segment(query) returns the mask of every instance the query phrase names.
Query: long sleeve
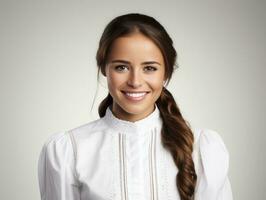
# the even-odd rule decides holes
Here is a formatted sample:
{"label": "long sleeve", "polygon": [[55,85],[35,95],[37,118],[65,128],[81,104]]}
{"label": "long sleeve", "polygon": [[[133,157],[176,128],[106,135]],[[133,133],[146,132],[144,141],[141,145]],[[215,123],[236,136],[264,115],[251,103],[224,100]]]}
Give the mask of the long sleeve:
{"label": "long sleeve", "polygon": [[201,182],[201,189],[198,200],[233,200],[232,189],[231,191],[231,186],[228,175],[229,165],[229,153],[220,135],[216,131],[208,129],[206,129],[201,132],[200,136],[199,147],[201,160],[203,168],[203,176]]}
{"label": "long sleeve", "polygon": [[39,185],[41,200],[80,200],[79,184],[76,178],[75,172],[74,155],[72,144],[68,133],[62,132],[58,133],[54,134],[47,140],[42,149],[39,157],[38,164],[38,173]]}

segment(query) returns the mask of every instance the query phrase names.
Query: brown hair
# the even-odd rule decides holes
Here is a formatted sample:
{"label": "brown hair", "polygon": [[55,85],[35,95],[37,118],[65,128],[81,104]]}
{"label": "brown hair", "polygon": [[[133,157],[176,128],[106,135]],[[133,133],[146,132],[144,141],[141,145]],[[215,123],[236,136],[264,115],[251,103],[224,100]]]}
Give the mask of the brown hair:
{"label": "brown hair", "polygon": [[[162,143],[165,149],[169,150],[178,169],[178,172],[176,178],[176,183],[181,199],[182,200],[189,200],[193,199],[197,178],[192,157],[194,138],[189,124],[183,117],[171,93],[164,87],[156,103],[159,109],[163,124],[161,132],[162,136]],[[165,66],[165,80],[167,80],[167,86],[171,78],[176,65],[176,61],[177,53],[173,46],[173,42],[172,40],[162,25],[152,17],[146,15],[135,13],[122,15],[115,18],[107,25],[101,37],[96,57],[98,69],[98,81],[99,79],[99,70],[103,74],[105,74],[105,67],[109,51],[113,41],[119,37],[131,34],[136,32],[140,32],[152,40],[160,49],[164,58]],[[111,105],[113,101],[112,97],[109,92],[107,96],[100,104],[98,110],[100,118],[104,116],[109,105]]]}

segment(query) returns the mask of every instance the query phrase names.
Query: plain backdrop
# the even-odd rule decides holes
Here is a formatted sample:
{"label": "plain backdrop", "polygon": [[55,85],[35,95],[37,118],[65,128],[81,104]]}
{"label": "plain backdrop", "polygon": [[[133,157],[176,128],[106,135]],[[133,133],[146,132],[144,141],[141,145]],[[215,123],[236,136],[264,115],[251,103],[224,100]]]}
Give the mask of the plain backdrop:
{"label": "plain backdrop", "polygon": [[90,112],[97,85],[95,56],[99,39],[106,24],[116,16],[130,12],[137,12],[153,16],[164,25],[174,42],[178,55],[179,68],[175,72],[168,88],[173,94],[185,118],[194,127],[214,129],[222,136],[230,154],[230,162],[229,175],[235,200],[259,200],[266,199],[265,191],[266,169],[265,143],[266,73],[266,5],[265,1],[165,1],[96,1],[32,1],[0,1],[0,118],[1,122],[0,133],[0,200],[40,200],[37,175],[37,162],[42,145],[51,134],[73,128],[98,118],[97,107],[102,98],[107,94],[105,79],[101,79],[92,112]]}

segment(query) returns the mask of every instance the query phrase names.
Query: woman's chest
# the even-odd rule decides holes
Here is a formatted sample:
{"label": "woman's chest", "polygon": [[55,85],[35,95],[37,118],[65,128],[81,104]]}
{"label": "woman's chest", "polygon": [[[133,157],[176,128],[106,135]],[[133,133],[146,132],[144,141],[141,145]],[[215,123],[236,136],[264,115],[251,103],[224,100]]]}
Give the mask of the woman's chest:
{"label": "woman's chest", "polygon": [[154,130],[149,134],[140,137],[136,136],[133,137],[123,133],[105,135],[98,139],[94,138],[94,143],[86,141],[79,145],[77,153],[78,156],[76,169],[82,186],[81,188],[81,195],[82,199],[105,200],[109,199],[116,200],[127,200],[136,199],[140,200],[175,199],[180,199],[176,187],[175,178],[178,171],[169,152],[164,149],[161,144],[161,138],[160,134]]}

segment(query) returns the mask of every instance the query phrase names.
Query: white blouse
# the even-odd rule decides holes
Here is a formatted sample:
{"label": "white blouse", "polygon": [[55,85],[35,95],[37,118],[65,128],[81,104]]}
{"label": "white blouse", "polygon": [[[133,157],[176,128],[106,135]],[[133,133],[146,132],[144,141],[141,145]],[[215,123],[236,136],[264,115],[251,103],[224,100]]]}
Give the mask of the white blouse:
{"label": "white blouse", "polygon": [[[161,135],[160,131],[162,126],[159,109],[156,104],[154,111],[150,115],[145,118],[135,122],[124,121],[115,117],[109,106],[104,117],[75,128],[71,130],[59,132],[52,135],[46,142],[41,151],[38,164],[38,175],[41,199],[44,200],[181,200],[176,185],[176,177],[178,170],[169,151],[164,148],[161,143]],[[216,131],[208,129],[193,129],[195,140],[192,156],[198,178],[195,190],[195,200],[233,200],[231,188],[228,176],[229,160],[229,155],[225,145],[222,139]]]}

